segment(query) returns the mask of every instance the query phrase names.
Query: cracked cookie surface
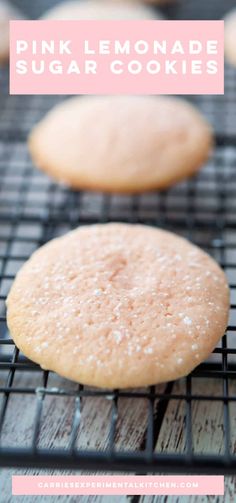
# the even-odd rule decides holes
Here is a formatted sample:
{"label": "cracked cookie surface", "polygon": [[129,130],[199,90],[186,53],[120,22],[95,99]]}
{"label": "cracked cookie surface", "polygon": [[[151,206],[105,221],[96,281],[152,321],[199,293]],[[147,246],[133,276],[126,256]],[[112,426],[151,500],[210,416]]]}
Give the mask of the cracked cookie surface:
{"label": "cracked cookie surface", "polygon": [[226,277],[214,260],[200,249],[174,234],[147,226],[111,223],[80,228],[50,242],[34,253],[18,274],[8,297],[8,323],[11,334],[16,344],[26,356],[40,364],[43,368],[56,371],[60,375],[85,384],[108,388],[120,388],[144,386],[175,379],[187,374],[210,354],[223,334],[227,324],[229,307],[229,295]]}

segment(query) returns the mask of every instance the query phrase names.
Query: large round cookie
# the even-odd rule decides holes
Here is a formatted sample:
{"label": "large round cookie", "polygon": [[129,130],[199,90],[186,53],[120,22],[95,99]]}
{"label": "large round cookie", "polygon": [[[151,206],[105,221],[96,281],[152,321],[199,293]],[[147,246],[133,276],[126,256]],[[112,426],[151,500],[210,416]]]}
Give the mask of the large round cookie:
{"label": "large round cookie", "polygon": [[8,2],[4,0],[0,0],[0,63],[4,62],[8,59],[9,55],[9,21],[12,19],[21,19],[22,17],[21,13],[14,7]]}
{"label": "large round cookie", "polygon": [[109,0],[98,1],[98,0],[74,0],[67,2],[63,2],[48,11],[44,14],[43,19],[66,20],[76,19],[79,20],[94,20],[125,19],[155,19],[157,16],[154,10],[141,4],[135,5],[130,1],[122,1],[116,4],[113,3]]}
{"label": "large round cookie", "polygon": [[68,100],[57,106],[34,128],[29,140],[30,151],[37,166],[55,178],[74,188],[106,191],[111,192],[138,192],[166,187],[196,172],[208,157],[212,146],[212,132],[205,120],[196,109],[183,100],[168,97],[140,97],[114,96],[112,97],[76,97]]}
{"label": "large round cookie", "polygon": [[18,274],[7,301],[9,329],[16,344],[25,355],[40,364],[43,368],[52,370],[63,376],[84,384],[110,388],[138,387],[175,379],[187,374],[210,354],[226,328],[229,308],[229,294],[225,275],[212,258],[185,240],[171,233],[149,227],[121,224],[105,224],[80,228],[48,244],[35,253]]}
{"label": "large round cookie", "polygon": [[236,9],[234,9],[226,16],[225,21],[225,55],[228,61],[235,66],[236,66]]}

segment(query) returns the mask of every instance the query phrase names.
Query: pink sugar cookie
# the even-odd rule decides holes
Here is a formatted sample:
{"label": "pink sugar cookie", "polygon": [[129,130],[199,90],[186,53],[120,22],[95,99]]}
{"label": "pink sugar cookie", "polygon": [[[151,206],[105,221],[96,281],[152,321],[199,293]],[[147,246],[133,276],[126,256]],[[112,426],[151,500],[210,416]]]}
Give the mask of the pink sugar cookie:
{"label": "pink sugar cookie", "polygon": [[225,55],[228,62],[235,66],[236,66],[236,8],[233,9],[233,10],[229,12],[225,18]]}
{"label": "pink sugar cookie", "polygon": [[45,118],[34,127],[29,139],[29,148],[36,165],[54,178],[74,188],[113,192],[135,193],[168,187],[176,182],[197,172],[209,157],[213,143],[212,130],[200,112],[185,100],[171,97],[159,97],[111,96],[109,97],[74,97],[58,105],[47,114]]}
{"label": "pink sugar cookie", "polygon": [[50,9],[44,14],[43,19],[70,20],[111,20],[154,19],[159,17],[153,9],[140,3],[134,5],[132,0],[122,0],[118,2],[113,2],[109,0],[69,0],[71,1],[62,2]]}
{"label": "pink sugar cookie", "polygon": [[9,54],[9,21],[16,19],[22,19],[22,15],[16,7],[9,2],[5,0],[0,0],[0,63],[3,63],[8,60]]}
{"label": "pink sugar cookie", "polygon": [[224,333],[227,324],[229,308],[229,292],[225,275],[214,260],[200,249],[174,234],[146,226],[113,223],[83,227],[50,242],[37,251],[18,273],[7,300],[8,311],[7,315],[8,325],[13,339],[22,352],[45,369],[52,370],[69,379],[89,385],[107,388],[141,387],[175,379],[186,375],[210,354]]}

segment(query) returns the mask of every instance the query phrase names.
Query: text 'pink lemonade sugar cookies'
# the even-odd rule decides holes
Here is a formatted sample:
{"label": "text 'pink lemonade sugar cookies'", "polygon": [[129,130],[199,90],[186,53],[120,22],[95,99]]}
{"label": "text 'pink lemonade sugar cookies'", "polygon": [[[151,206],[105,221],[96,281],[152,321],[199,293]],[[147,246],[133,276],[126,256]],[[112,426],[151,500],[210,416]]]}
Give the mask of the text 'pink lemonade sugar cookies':
{"label": "text 'pink lemonade sugar cookies'", "polygon": [[194,245],[174,234],[146,226],[122,224],[105,224],[80,228],[47,244],[37,251],[18,273],[7,300],[7,318],[10,332],[16,344],[25,355],[46,369],[52,370],[65,377],[89,385],[108,388],[139,387],[172,380],[186,375],[210,354],[223,334],[227,324],[229,308],[229,293],[225,275],[213,259]]}
{"label": "text 'pink lemonade sugar cookies'", "polygon": [[135,6],[131,0],[126,1],[122,0],[116,4],[109,0],[101,0],[103,1],[95,0],[72,0],[67,2],[63,2],[49,10],[44,14],[43,19],[62,20],[113,20],[152,19],[159,17],[154,10],[146,5],[139,4]]}
{"label": "text 'pink lemonade sugar cookies'", "polygon": [[5,0],[0,0],[0,64],[6,62],[9,56],[9,20],[20,19],[23,17],[22,16],[18,9],[9,2]]}
{"label": "text 'pink lemonade sugar cookies'", "polygon": [[33,130],[29,139],[29,147],[35,164],[54,178],[74,188],[115,192],[127,192],[133,193],[167,187],[180,180],[197,172],[209,156],[213,143],[212,131],[205,119],[194,107],[184,100],[171,97],[159,97],[111,96],[109,97],[77,97],[67,100],[50,111],[46,116]]}

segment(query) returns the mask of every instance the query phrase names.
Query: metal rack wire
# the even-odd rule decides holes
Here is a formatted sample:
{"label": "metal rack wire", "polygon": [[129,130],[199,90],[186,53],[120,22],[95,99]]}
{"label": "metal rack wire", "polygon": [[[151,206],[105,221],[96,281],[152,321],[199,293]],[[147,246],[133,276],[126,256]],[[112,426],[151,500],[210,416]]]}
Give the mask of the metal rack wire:
{"label": "metal rack wire", "polygon": [[[73,192],[56,184],[34,168],[29,157],[25,140],[32,125],[60,98],[56,97],[7,97],[7,71],[1,71],[0,84],[4,91],[0,96],[0,466],[12,466],[74,468],[94,470],[118,470],[144,472],[235,473],[236,464],[233,408],[236,402],[236,223],[236,72],[226,68],[226,93],[224,97],[199,97],[194,100],[210,119],[216,130],[216,147],[212,158],[207,165],[194,179],[183,182],[168,191],[137,196],[113,196]],[[213,255],[225,270],[229,278],[231,290],[231,310],[230,323],[226,334],[210,359],[198,367],[190,376],[177,382],[140,390],[98,390],[71,383],[41,369],[21,355],[11,339],[6,326],[5,299],[17,271],[34,250],[50,239],[80,225],[113,220],[146,224],[167,228],[187,237]],[[213,446],[200,450],[195,440],[196,427],[195,420],[196,407],[209,405],[222,411],[220,424],[222,440],[221,452],[214,452]],[[176,411],[182,409],[184,438],[179,448],[172,450],[163,442],[163,433],[168,427],[166,420],[170,410]],[[15,415],[15,429],[25,430],[21,442],[8,432],[8,421]],[[197,3],[202,16],[205,8],[209,9],[211,2],[195,2],[188,0],[188,11],[194,17]],[[58,423],[58,410],[66,415],[67,429],[61,432]],[[49,444],[44,441],[45,421],[49,421],[53,436]],[[103,439],[93,443],[89,435],[98,427],[97,438],[103,434]],[[80,434],[81,425],[89,418],[85,439]],[[133,447],[126,446],[127,435],[134,436]],[[182,7],[171,10],[177,17],[182,17]],[[23,415],[26,409],[31,411],[30,424]],[[140,424],[134,423],[134,415],[138,414]],[[53,434],[54,423],[58,427],[57,436]],[[97,425],[99,420],[103,425],[102,434]],[[229,6],[233,2],[224,2],[224,10]],[[223,13],[214,9],[214,17]],[[213,2],[221,8],[222,2]],[[61,399],[64,405],[57,409]]]}

